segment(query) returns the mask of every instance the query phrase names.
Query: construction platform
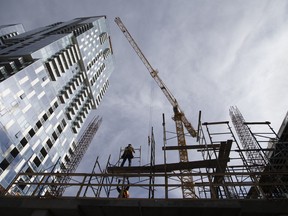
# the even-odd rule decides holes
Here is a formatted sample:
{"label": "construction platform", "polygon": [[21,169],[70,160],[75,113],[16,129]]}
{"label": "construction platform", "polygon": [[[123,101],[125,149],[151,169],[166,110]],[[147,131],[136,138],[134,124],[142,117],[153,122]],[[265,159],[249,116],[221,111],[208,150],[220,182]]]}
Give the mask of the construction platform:
{"label": "construction platform", "polygon": [[124,174],[133,173],[149,173],[153,171],[158,173],[171,172],[176,170],[198,168],[216,168],[218,160],[214,159],[216,160],[205,160],[199,161],[185,162],[166,164],[160,164],[152,166],[141,166],[121,167],[108,167],[107,170],[108,173],[122,173],[120,174],[126,173]]}
{"label": "construction platform", "polygon": [[185,216],[193,214],[195,216],[249,216],[288,216],[288,201],[287,200],[221,200],[207,200],[175,199],[128,199],[78,198],[73,197],[69,198],[60,197],[54,198],[20,197],[0,197],[0,208],[1,216],[19,216],[17,215],[26,216],[96,216],[113,216],[117,215],[134,216],[149,216],[153,215],[164,216],[174,215],[181,216]]}

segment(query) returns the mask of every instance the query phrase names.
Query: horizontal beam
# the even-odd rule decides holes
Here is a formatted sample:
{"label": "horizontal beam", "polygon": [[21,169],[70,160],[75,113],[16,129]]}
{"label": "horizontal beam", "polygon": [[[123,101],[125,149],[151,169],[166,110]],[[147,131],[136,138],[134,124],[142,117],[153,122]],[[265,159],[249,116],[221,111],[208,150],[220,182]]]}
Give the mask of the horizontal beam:
{"label": "horizontal beam", "polygon": [[184,146],[164,146],[163,145],[162,150],[177,150],[192,149],[198,149],[207,148],[218,149],[220,146],[220,144],[209,144],[207,145],[190,145],[186,146],[188,145]]}
{"label": "horizontal beam", "polygon": [[233,151],[237,152],[241,152],[244,151],[242,152],[247,151],[275,151],[275,149],[271,148],[261,149],[257,149],[253,148],[255,149],[243,149],[237,150],[237,149]]}
{"label": "horizontal beam", "polygon": [[243,122],[243,124],[247,125],[258,124],[256,125],[263,124],[271,124],[271,122],[267,121],[263,122]]}
{"label": "horizontal beam", "polygon": [[212,125],[223,124],[227,124],[230,122],[228,121],[223,121],[219,122],[205,122],[201,125]]}

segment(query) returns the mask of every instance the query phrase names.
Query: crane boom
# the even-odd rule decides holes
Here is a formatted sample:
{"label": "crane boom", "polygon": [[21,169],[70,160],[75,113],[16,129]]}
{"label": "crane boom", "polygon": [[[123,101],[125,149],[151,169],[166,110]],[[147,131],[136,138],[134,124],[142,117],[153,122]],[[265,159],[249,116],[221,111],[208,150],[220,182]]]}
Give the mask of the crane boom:
{"label": "crane boom", "polygon": [[136,43],[125,26],[124,25],[119,17],[115,17],[115,21],[118,26],[123,33],[126,38],[144,64],[148,70],[153,79],[155,80],[157,84],[163,92],[166,97],[172,106],[175,114],[181,115],[181,120],[189,133],[192,137],[196,137],[197,133],[196,131],[191,124],[187,119],[184,113],[180,108],[178,103],[176,99],[161,79],[158,75],[158,72],[155,70],[153,68]]}
{"label": "crane boom", "polygon": [[[117,18],[116,16],[115,21],[131,45],[146,67],[150,73],[152,77],[156,82],[165,95],[168,100],[171,104],[173,108],[174,114],[173,120],[175,121],[177,137],[178,142],[178,146],[182,146],[185,147],[186,145],[185,135],[183,125],[185,126],[188,131],[191,135],[191,136],[196,137],[197,133],[196,132],[181,110],[178,104],[176,99],[163,82],[158,75],[158,72],[155,70],[153,68],[140,49],[118,16]],[[192,169],[181,169],[180,172],[180,178],[182,185],[182,190],[183,198],[197,198],[194,187],[194,184],[192,176]],[[184,148],[179,150],[180,162],[189,162],[187,149]]]}

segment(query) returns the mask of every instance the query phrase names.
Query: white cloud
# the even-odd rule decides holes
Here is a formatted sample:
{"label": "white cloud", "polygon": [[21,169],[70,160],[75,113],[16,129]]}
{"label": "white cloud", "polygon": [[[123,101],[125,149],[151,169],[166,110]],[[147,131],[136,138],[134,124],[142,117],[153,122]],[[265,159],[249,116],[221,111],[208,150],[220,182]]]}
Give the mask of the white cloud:
{"label": "white cloud", "polygon": [[[277,131],[287,110],[287,64],[288,49],[287,40],[288,32],[286,24],[288,19],[287,6],[287,1],[276,0],[272,1],[255,0],[237,1],[224,0],[214,1],[159,1],[155,2],[147,1],[82,1],[80,6],[77,1],[58,1],[52,4],[41,4],[37,1],[29,1],[22,3],[17,1],[6,3],[11,9],[14,4],[13,13],[9,12],[5,7],[1,7],[0,16],[2,24],[9,22],[23,22],[31,28],[62,20],[68,20],[75,17],[106,14],[110,23],[112,43],[116,61],[115,71],[110,78],[110,87],[106,96],[96,113],[103,116],[103,124],[87,155],[88,160],[83,161],[80,168],[86,170],[86,164],[91,164],[97,155],[101,155],[102,165],[111,153],[114,161],[118,156],[120,146],[124,146],[130,142],[138,146],[143,146],[143,160],[147,158],[148,151],[147,142],[148,131],[150,126],[154,127],[157,144],[157,162],[163,162],[162,141],[162,113],[166,114],[167,127],[174,130],[174,124],[170,117],[172,116],[172,108],[160,89],[155,84],[145,67],[131,47],[113,20],[115,16],[119,16],[122,20],[154,68],[159,70],[159,75],[177,99],[186,116],[193,125],[197,124],[199,109],[203,112],[203,121],[216,121],[229,120],[228,110],[230,106],[237,105],[247,120],[256,121],[270,120]],[[34,4],[41,10],[29,10]],[[70,9],[64,11],[65,5],[71,5]],[[173,160],[178,160],[178,155],[174,154]],[[151,85],[154,90],[151,96]],[[32,15],[26,12],[33,11]]]}

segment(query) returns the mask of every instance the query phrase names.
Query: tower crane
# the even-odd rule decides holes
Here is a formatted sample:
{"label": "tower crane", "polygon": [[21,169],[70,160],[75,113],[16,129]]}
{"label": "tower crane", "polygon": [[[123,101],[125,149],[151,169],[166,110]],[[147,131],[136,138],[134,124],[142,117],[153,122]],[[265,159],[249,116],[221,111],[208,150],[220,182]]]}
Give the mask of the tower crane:
{"label": "tower crane", "polygon": [[[175,120],[178,145],[185,148],[179,148],[179,154],[180,162],[188,162],[188,153],[186,148],[185,150],[186,143],[184,129],[183,124],[187,130],[192,137],[196,137],[197,133],[191,124],[187,119],[184,113],[181,109],[176,99],[158,75],[158,71],[155,70],[151,65],[140,49],[119,17],[116,17],[115,20],[116,23],[132,47],[144,64],[148,70],[150,74],[162,91],[172,106],[174,114],[173,120]],[[191,169],[183,170],[183,169],[179,171],[181,172],[180,179],[181,181],[183,198],[196,198],[196,197],[192,175],[191,176],[192,171]]]}

